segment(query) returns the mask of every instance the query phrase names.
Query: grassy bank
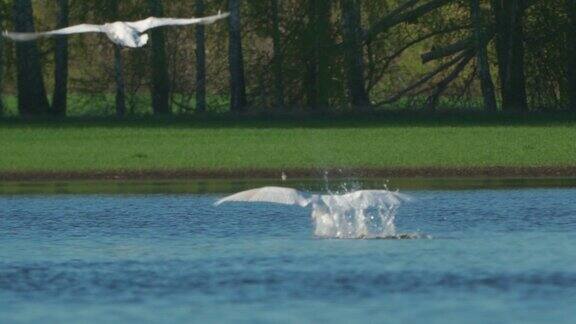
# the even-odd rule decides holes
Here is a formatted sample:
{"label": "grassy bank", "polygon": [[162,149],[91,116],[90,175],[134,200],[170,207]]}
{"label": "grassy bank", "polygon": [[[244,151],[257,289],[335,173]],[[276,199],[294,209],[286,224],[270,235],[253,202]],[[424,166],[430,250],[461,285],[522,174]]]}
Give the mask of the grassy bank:
{"label": "grassy bank", "polygon": [[106,119],[49,121],[0,120],[0,172],[72,172],[161,170],[225,170],[232,173],[236,170],[259,170],[345,168],[464,168],[487,167],[576,167],[576,122],[574,116],[438,116],[402,115],[386,116],[378,115],[366,117],[347,116],[316,118],[307,117],[276,118],[271,120],[267,117],[236,118],[232,117],[210,117],[191,119],[139,119],[120,121]]}

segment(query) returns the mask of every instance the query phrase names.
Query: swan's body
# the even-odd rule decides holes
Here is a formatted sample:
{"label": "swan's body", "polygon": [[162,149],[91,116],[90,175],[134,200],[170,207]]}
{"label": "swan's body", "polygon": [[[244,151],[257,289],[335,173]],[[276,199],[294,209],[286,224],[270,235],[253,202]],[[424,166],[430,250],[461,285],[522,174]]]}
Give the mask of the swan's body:
{"label": "swan's body", "polygon": [[104,33],[113,42],[118,45],[126,47],[135,48],[143,47],[147,44],[149,37],[145,32],[151,29],[166,26],[177,26],[199,24],[211,24],[221,19],[228,17],[228,13],[220,14],[201,18],[180,19],[174,18],[162,18],[150,17],[143,20],[132,22],[115,22],[102,25],[82,24],[52,31],[33,33],[4,32],[3,36],[16,41],[31,41],[43,37],[59,36],[66,35],[88,33]]}
{"label": "swan's body", "polygon": [[[315,234],[322,237],[356,238],[361,237],[383,237],[395,235],[394,218],[394,210],[403,202],[411,199],[406,195],[385,190],[361,190],[339,195],[322,195],[303,192],[288,188],[276,187],[265,187],[244,191],[221,199],[215,203],[216,206],[231,202],[262,202],[298,206],[312,209],[311,216],[316,225]],[[375,228],[373,223],[377,223]]]}

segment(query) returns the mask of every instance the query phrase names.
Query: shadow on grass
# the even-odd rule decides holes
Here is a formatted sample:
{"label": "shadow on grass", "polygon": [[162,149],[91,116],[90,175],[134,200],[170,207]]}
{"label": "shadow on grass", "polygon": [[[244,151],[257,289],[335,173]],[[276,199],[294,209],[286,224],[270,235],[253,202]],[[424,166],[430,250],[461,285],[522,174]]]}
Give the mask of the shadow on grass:
{"label": "shadow on grass", "polygon": [[195,115],[145,116],[132,116],[123,118],[111,117],[70,117],[64,118],[36,117],[32,118],[10,117],[0,118],[0,127],[78,128],[101,127],[118,128],[132,127],[137,128],[300,128],[355,128],[378,127],[434,127],[451,126],[464,127],[487,126],[576,126],[576,113],[537,113],[515,114],[507,113],[489,114],[477,112],[433,112],[406,111],[400,112],[378,111],[372,112],[312,113],[299,112],[295,113],[256,113],[236,114],[228,113]]}
{"label": "shadow on grass", "polygon": [[308,191],[325,192],[329,189],[338,192],[352,183],[364,189],[388,189],[405,191],[422,190],[464,190],[499,189],[503,190],[525,188],[576,188],[576,179],[566,179],[548,178],[510,179],[450,178],[444,179],[438,178],[424,179],[420,178],[408,179],[399,178],[387,179],[383,178],[361,179],[335,179],[328,184],[324,181],[313,179],[295,179],[282,182],[278,179],[255,179],[251,180],[239,179],[220,180],[216,179],[166,180],[162,181],[154,180],[137,181],[133,180],[85,180],[18,182],[0,182],[0,195],[23,195],[38,194],[42,195],[81,194],[219,194],[232,193],[257,187],[270,186],[286,186]]}

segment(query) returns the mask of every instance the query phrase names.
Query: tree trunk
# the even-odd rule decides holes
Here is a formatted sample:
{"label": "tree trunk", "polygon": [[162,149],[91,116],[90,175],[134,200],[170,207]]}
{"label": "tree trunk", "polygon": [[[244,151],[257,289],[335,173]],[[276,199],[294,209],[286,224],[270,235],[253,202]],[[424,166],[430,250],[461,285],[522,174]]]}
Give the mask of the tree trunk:
{"label": "tree trunk", "polygon": [[[115,101],[115,105],[116,115],[119,117],[124,117],[127,111],[126,106],[126,97],[124,76],[123,67],[122,52],[122,48],[118,45],[114,45],[114,58],[115,78],[116,88]],[[108,16],[108,21],[114,21],[118,20],[119,8],[119,0],[107,0],[107,5],[106,5]]]}
{"label": "tree trunk", "polygon": [[[65,116],[67,111],[68,74],[68,39],[66,36],[56,37],[55,44],[55,69],[54,73],[55,79],[52,106],[52,114],[56,116]],[[58,28],[63,28],[69,26],[69,4],[68,0],[58,0]]]}
{"label": "tree trunk", "polygon": [[[152,57],[152,85],[151,90],[153,111],[154,115],[166,115],[171,113],[169,101],[170,95],[170,83],[168,73],[168,69],[164,31],[160,28],[150,30]],[[157,17],[164,17],[162,1],[160,0],[148,0],[148,7],[151,15]]]}
{"label": "tree trunk", "polygon": [[273,32],[273,44],[274,56],[273,60],[274,82],[274,90],[275,104],[277,109],[284,109],[284,90],[283,67],[283,55],[281,45],[280,16],[279,18],[280,4],[280,0],[271,0],[272,10]]}
{"label": "tree trunk", "polygon": [[[50,110],[43,79],[38,48],[36,42],[16,42],[17,64],[18,109],[21,116],[31,116],[45,114]],[[33,12],[30,0],[19,0],[13,2],[13,17],[15,30],[19,32],[34,32]]]}
{"label": "tree trunk", "polygon": [[346,68],[348,90],[351,101],[353,107],[364,108],[368,108],[370,105],[369,97],[365,87],[364,70],[363,43],[361,37],[362,37],[361,16],[361,0],[341,0],[342,20],[342,25],[344,41],[345,62]]}
{"label": "tree trunk", "polygon": [[309,7],[308,12],[309,20],[308,24],[307,37],[310,43],[306,46],[308,51],[307,74],[307,79],[305,85],[307,92],[307,103],[308,107],[315,110],[320,109],[324,109],[329,106],[330,64],[330,54],[329,50],[330,46],[330,2],[322,0],[308,0]]}
{"label": "tree trunk", "polygon": [[121,48],[119,45],[115,45],[114,51],[115,61],[115,69],[116,91],[116,95],[115,99],[116,107],[116,115],[119,117],[124,117],[126,114],[126,99],[124,78],[123,71],[123,65]]}
{"label": "tree trunk", "polygon": [[568,40],[569,38],[568,47],[569,51],[567,66],[568,79],[569,105],[570,105],[569,110],[576,112],[576,37],[574,33],[576,30],[576,0],[567,0],[567,9],[570,20],[570,26],[568,34]]}
{"label": "tree trunk", "polygon": [[497,111],[497,106],[493,81],[491,75],[485,39],[486,35],[483,20],[481,16],[480,5],[480,0],[471,0],[471,9],[472,23],[474,27],[475,40],[476,44],[478,71],[481,83],[481,87],[485,111],[492,113]]}
{"label": "tree trunk", "polygon": [[494,13],[496,24],[496,45],[503,110],[508,111],[517,111],[522,112],[528,110],[525,82],[524,59],[524,38],[523,21],[526,7],[525,0],[492,0],[492,9]]}
{"label": "tree trunk", "polygon": [[230,80],[230,87],[231,95],[230,110],[234,112],[244,112],[247,107],[247,102],[245,80],[241,33],[240,8],[240,0],[229,0],[229,9],[230,13],[229,22],[229,58]]}
{"label": "tree trunk", "polygon": [[[196,47],[196,111],[200,113],[205,112],[207,108],[206,97],[206,55],[205,32],[205,25],[195,25]],[[204,0],[196,0],[195,16],[200,17],[204,16],[205,12],[205,7]]]}
{"label": "tree trunk", "polygon": [[[3,78],[4,56],[4,38],[0,36],[0,117],[4,114],[5,106],[4,108],[3,93]],[[2,13],[0,11],[0,29],[4,30]]]}

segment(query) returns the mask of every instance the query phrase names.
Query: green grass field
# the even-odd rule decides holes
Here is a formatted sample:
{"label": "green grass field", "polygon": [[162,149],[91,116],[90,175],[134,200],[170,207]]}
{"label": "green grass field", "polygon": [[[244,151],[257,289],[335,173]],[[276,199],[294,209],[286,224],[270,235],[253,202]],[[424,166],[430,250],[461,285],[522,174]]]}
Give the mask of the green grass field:
{"label": "green grass field", "polygon": [[195,170],[220,170],[342,167],[346,168],[427,167],[544,166],[576,166],[576,122],[574,116],[489,117],[468,115],[460,116],[378,116],[368,117],[346,116],[315,119],[308,117],[301,120],[295,117],[269,120],[262,116],[249,118],[215,117],[180,119],[138,119],[119,121],[106,119],[51,121],[27,121],[15,119],[0,120],[0,172],[55,171],[164,170],[190,169]]}

